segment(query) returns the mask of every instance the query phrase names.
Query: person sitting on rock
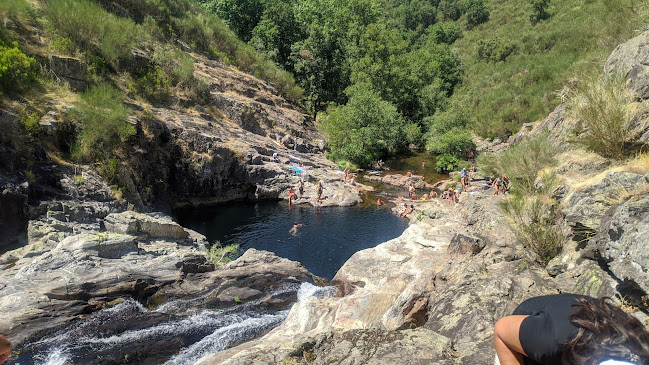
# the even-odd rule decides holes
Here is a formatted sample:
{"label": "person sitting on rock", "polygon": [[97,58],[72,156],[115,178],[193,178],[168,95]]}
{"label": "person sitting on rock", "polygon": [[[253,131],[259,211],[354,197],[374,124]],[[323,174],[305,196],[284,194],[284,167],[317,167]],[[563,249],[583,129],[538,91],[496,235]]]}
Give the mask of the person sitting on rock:
{"label": "person sitting on rock", "polygon": [[11,354],[12,348],[11,343],[8,339],[1,335],[0,336],[0,364],[2,364],[7,360],[8,360]]}
{"label": "person sitting on rock", "polygon": [[273,160],[273,162],[278,162],[278,153],[276,152],[274,152],[272,156]]}
{"label": "person sitting on rock", "polygon": [[425,193],[424,193],[420,199],[420,200],[425,201],[429,199],[429,194]]}
{"label": "person sitting on rock", "polygon": [[430,194],[429,192],[429,198],[432,199],[436,198],[438,197],[438,193],[434,190],[431,190]]}
{"label": "person sitting on rock", "polygon": [[414,211],[414,205],[411,204],[410,208],[409,206],[408,208],[406,204],[404,207],[404,210],[398,215],[401,217],[406,217]]}
{"label": "person sitting on rock", "polygon": [[349,184],[352,186],[355,186],[356,185],[355,181],[356,177],[356,174],[352,174]]}
{"label": "person sitting on rock", "polygon": [[448,201],[449,204],[457,202],[456,201],[455,190],[451,187],[449,187],[446,191],[446,193]]}
{"label": "person sitting on rock", "polygon": [[385,204],[384,203],[381,199],[380,196],[377,200],[377,206],[381,206]]}
{"label": "person sitting on rock", "polygon": [[407,177],[412,177],[413,174],[411,170],[408,170],[407,173]]}
{"label": "person sitting on rock", "polygon": [[289,231],[292,235],[296,235],[297,233],[298,228],[302,226],[302,225],[295,222],[294,225]]}
{"label": "person sitting on rock", "polygon": [[496,352],[496,364],[507,365],[530,364],[586,364],[591,365],[627,364],[632,365],[649,364],[649,333],[641,322],[618,307],[610,303],[610,298],[597,299],[586,296],[565,293],[530,298],[521,303],[514,311],[512,315],[501,318],[494,326],[494,344]]}
{"label": "person sitting on rock", "polygon": [[501,190],[504,195],[508,190],[509,184],[509,180],[507,176],[506,175],[502,175],[501,177],[502,183],[502,188]]}

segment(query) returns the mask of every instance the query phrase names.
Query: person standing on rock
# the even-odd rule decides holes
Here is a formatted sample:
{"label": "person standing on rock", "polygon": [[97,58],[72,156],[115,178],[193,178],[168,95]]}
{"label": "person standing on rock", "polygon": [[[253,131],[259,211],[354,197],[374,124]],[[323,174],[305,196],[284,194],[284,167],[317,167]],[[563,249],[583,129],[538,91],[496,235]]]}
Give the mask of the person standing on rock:
{"label": "person standing on rock", "polygon": [[323,188],[322,181],[319,181],[316,188],[317,192],[317,201],[321,201],[322,199]]}
{"label": "person standing on rock", "polygon": [[598,299],[586,296],[565,293],[530,298],[521,303],[514,311],[512,315],[501,318],[494,326],[494,344],[496,352],[495,364],[508,365],[537,364],[567,364],[610,365],[619,364],[636,365],[649,364],[649,333],[639,320],[610,303],[610,298],[605,297]]}
{"label": "person standing on rock", "polygon": [[292,203],[295,197],[295,192],[293,187],[292,186],[289,190],[288,197],[289,201],[289,205],[292,205]]}
{"label": "person standing on rock", "polygon": [[12,348],[10,341],[4,337],[5,336],[0,335],[0,364],[3,364],[10,357]]}
{"label": "person standing on rock", "polygon": [[492,185],[494,189],[494,194],[492,195],[498,195],[500,192],[501,191],[503,182],[502,181],[500,177],[497,177],[492,183]]}
{"label": "person standing on rock", "polygon": [[303,180],[300,180],[298,184],[298,189],[300,197],[300,198],[303,197],[304,193],[304,185]]}
{"label": "person standing on rock", "polygon": [[463,189],[466,190],[466,188],[468,185],[468,173],[466,169],[467,168],[462,168],[461,173],[461,184]]}

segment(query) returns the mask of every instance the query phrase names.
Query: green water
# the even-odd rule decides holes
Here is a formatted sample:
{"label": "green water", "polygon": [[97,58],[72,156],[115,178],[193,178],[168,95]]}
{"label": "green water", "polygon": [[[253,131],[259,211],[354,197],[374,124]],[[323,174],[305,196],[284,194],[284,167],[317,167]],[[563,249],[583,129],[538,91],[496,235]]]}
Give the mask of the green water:
{"label": "green water", "polygon": [[[416,153],[409,156],[402,157],[386,161],[386,166],[390,168],[390,171],[387,171],[386,174],[400,174],[405,175],[409,169],[412,171],[414,175],[423,175],[426,182],[430,184],[433,184],[441,180],[448,179],[448,175],[438,173],[435,171],[436,163],[436,158],[428,153],[424,152],[422,153]],[[422,170],[422,164],[425,160],[425,166]]]}

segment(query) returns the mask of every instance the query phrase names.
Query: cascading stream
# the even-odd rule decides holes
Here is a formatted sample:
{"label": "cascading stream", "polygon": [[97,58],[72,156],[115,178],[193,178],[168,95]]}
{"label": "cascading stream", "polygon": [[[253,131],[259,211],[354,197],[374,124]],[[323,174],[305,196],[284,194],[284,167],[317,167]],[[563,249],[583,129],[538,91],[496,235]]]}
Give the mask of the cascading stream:
{"label": "cascading stream", "polygon": [[[60,365],[73,363],[96,364],[132,363],[145,364],[166,364],[171,365],[192,364],[202,357],[256,337],[279,325],[287,316],[290,308],[276,311],[260,311],[261,301],[255,301],[220,310],[212,310],[200,307],[202,297],[189,300],[176,300],[168,302],[153,310],[148,310],[139,303],[131,299],[93,314],[42,339],[23,345],[17,358],[11,360],[13,364],[33,364]],[[296,295],[299,301],[312,296],[325,297],[335,295],[335,287],[317,287],[307,282],[278,288],[271,293],[271,297]]]}

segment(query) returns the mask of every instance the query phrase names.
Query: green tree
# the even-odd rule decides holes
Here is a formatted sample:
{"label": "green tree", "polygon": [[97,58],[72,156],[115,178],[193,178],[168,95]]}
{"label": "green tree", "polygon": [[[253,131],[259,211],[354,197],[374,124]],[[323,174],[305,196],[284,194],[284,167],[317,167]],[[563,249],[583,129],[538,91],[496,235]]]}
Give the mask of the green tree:
{"label": "green tree", "polygon": [[460,6],[458,0],[441,0],[438,5],[437,9],[441,14],[445,20],[450,20],[455,21],[459,19],[462,14]]}
{"label": "green tree", "polygon": [[429,0],[409,0],[401,4],[393,11],[393,15],[399,28],[405,30],[415,31],[420,34],[431,25],[435,23],[437,15],[437,9]]}
{"label": "green tree", "polygon": [[[366,84],[359,84],[351,87],[346,91],[349,96],[349,102],[343,106],[331,107],[320,119],[319,127],[325,134],[330,144],[333,159],[344,159],[365,168],[380,159],[394,154],[406,146],[406,128],[410,129],[413,125],[408,125],[400,115],[395,106],[384,100]],[[409,129],[410,136],[415,135]]]}
{"label": "green tree", "polygon": [[440,43],[453,44],[457,39],[461,37],[461,28],[454,22],[444,22],[442,23],[437,23],[428,28],[426,32],[427,34],[425,38],[426,40],[431,41],[435,43]]}
{"label": "green tree", "polygon": [[486,8],[484,4],[483,0],[466,0],[465,5],[465,14],[466,16],[465,25],[467,29],[471,29],[476,26],[483,23],[488,22],[490,14]]}
{"label": "green tree", "polygon": [[264,3],[260,0],[216,0],[208,6],[210,8],[229,25],[232,30],[237,34],[239,38],[246,42],[250,40],[252,36],[252,31],[261,19],[264,11]]}
{"label": "green tree", "polygon": [[264,54],[287,70],[293,71],[293,65],[290,61],[291,49],[291,45],[306,38],[302,27],[295,18],[292,5],[287,2],[281,1],[267,1],[263,15],[260,21],[252,31],[252,38],[249,43],[255,47],[258,51]]}
{"label": "green tree", "polygon": [[294,65],[296,79],[305,92],[305,104],[308,110],[315,114],[322,110],[324,105],[329,102],[344,103],[346,99],[343,91],[349,84],[349,78],[346,66],[346,53],[340,42],[341,38],[337,36],[338,32],[333,32],[323,27],[313,25],[310,29],[309,37],[303,41],[295,43],[292,48],[291,59]]}
{"label": "green tree", "polygon": [[550,0],[528,0],[532,6],[532,13],[530,16],[530,20],[532,24],[536,24],[540,21],[548,19],[550,15],[547,10],[549,6]]}

